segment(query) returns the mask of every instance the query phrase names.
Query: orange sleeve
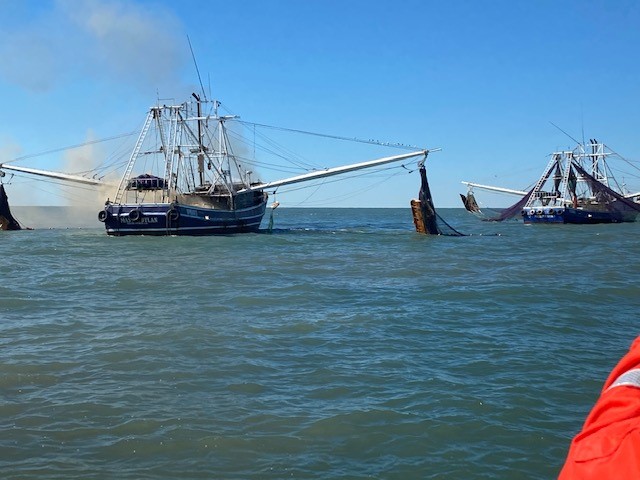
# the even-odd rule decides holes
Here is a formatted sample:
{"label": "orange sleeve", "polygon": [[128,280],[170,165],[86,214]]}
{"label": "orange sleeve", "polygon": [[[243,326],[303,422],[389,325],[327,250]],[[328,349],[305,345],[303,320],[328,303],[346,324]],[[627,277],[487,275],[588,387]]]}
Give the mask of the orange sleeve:
{"label": "orange sleeve", "polygon": [[636,479],[640,478],[640,388],[636,386],[617,386],[609,388],[621,375],[633,369],[640,368],[640,336],[634,340],[629,351],[619,362],[606,380],[599,398],[589,414],[581,432],[573,439],[564,465],[559,477],[560,480],[589,479]]}
{"label": "orange sleeve", "polygon": [[609,386],[621,375],[629,370],[640,366],[640,335],[633,342],[628,353],[620,360],[607,379],[603,387],[602,393],[604,393]]}

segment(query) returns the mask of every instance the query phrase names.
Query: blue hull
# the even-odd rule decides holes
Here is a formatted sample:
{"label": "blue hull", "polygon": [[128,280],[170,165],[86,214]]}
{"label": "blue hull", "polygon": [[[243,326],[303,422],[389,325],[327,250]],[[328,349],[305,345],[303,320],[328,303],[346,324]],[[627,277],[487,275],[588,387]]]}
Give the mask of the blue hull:
{"label": "blue hull", "polygon": [[570,208],[544,208],[530,209],[526,208],[522,213],[524,224],[550,223],[573,224],[592,224],[613,223],[634,222],[638,213],[632,210],[619,212],[620,211],[598,211]]}
{"label": "blue hull", "polygon": [[109,204],[99,214],[99,219],[104,222],[107,234],[116,236],[131,235],[153,235],[157,236],[172,235],[218,235],[257,232],[259,228],[266,209],[266,198],[265,201],[247,208],[235,210],[223,210],[168,203],[154,204]]}

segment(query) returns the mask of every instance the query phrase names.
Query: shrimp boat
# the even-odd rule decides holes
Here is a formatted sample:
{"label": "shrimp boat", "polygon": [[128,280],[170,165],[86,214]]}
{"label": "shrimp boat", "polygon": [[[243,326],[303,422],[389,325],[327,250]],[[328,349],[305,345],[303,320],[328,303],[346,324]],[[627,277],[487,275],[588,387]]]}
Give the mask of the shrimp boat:
{"label": "shrimp boat", "polygon": [[619,184],[611,173],[607,160],[614,153],[604,145],[593,138],[587,149],[580,143],[572,150],[554,152],[542,174],[533,187],[527,191],[496,187],[463,181],[469,188],[468,196],[461,195],[464,199],[472,198],[474,188],[522,196],[520,200],[506,209],[499,216],[486,220],[501,221],[515,217],[520,214],[525,224],[544,223],[588,224],[634,222],[640,212],[640,192],[632,193],[628,192],[625,187]]}
{"label": "shrimp boat", "polygon": [[[410,152],[349,165],[319,170],[270,182],[261,182],[245,165],[242,156],[234,153],[227,125],[238,119],[237,115],[219,115],[219,101],[202,99],[195,92],[188,101],[177,105],[154,106],[150,108],[119,183],[113,186],[115,192],[106,201],[103,209],[98,212],[98,220],[104,224],[107,235],[210,235],[258,232],[267,207],[269,193],[281,186],[299,183],[421,157],[423,162],[430,150],[413,148]],[[92,185],[104,185],[103,181],[92,178],[0,164],[0,168]],[[209,113],[202,113],[208,107]]]}

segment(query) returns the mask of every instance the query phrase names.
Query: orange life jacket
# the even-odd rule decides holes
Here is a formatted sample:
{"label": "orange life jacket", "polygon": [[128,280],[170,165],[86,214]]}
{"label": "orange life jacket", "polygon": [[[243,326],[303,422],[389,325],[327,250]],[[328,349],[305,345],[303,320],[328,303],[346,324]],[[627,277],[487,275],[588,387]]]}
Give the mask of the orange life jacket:
{"label": "orange life jacket", "polygon": [[559,476],[559,480],[618,479],[640,479],[640,336],[634,340],[629,351],[612,371],[604,385],[600,396],[587,418],[581,432],[573,439],[563,468]]}

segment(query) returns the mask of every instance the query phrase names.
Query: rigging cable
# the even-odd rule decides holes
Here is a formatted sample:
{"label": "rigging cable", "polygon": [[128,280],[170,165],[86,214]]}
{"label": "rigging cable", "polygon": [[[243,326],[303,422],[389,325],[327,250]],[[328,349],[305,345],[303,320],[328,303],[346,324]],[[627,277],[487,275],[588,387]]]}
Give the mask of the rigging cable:
{"label": "rigging cable", "polygon": [[414,150],[419,149],[419,147],[406,145],[398,143],[381,142],[381,141],[370,139],[369,140],[359,139],[355,137],[348,137],[326,134],[282,127],[275,126],[246,121],[238,120],[239,123],[277,130],[304,134],[308,135],[334,139],[375,145],[408,150]]}
{"label": "rigging cable", "polygon": [[85,146],[104,142],[137,134],[140,132],[133,131],[135,132],[129,132],[106,138],[91,141],[80,144],[64,147],[59,148],[34,154],[24,155],[1,163],[9,163],[48,154],[55,153],[67,150],[78,148]]}
{"label": "rigging cable", "polygon": [[194,63],[196,71],[202,92],[205,97],[205,101],[206,99],[206,93],[204,88],[199,70],[196,59],[189,36],[187,34],[187,39]]}

